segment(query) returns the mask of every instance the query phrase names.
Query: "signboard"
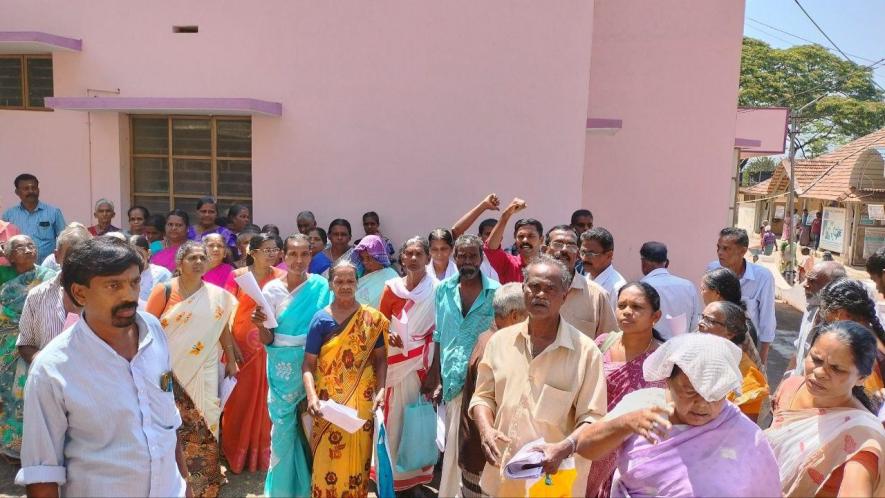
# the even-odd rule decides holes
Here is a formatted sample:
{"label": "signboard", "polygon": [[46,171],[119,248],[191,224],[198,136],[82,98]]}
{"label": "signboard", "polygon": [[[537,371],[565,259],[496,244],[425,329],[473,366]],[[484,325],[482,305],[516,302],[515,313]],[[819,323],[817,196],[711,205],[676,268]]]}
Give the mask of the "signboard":
{"label": "signboard", "polygon": [[776,205],[775,208],[774,219],[782,220],[784,219],[785,211],[785,206],[783,205]]}
{"label": "signboard", "polygon": [[819,248],[825,250],[841,253],[844,245],[846,209],[833,207],[825,207],[823,213]]}
{"label": "signboard", "polygon": [[756,228],[756,206],[754,201],[750,203],[742,203],[738,205],[738,217],[737,226],[744,229],[749,233],[755,232]]}
{"label": "signboard", "polygon": [[863,259],[867,259],[880,248],[885,247],[885,228],[864,228]]}
{"label": "signboard", "polygon": [[868,217],[872,220],[885,220],[885,207],[881,204],[868,204],[867,209]]}

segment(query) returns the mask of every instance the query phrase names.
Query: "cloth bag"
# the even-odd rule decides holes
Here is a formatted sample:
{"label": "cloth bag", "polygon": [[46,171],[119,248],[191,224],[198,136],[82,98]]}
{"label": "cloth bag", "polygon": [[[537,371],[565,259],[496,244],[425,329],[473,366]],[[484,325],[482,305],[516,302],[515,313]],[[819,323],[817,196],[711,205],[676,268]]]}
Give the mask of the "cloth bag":
{"label": "cloth bag", "polygon": [[375,461],[377,496],[379,498],[395,498],[393,471],[388,446],[389,445],[385,427],[383,411],[379,409],[375,413],[374,421],[375,437]]}
{"label": "cloth bag", "polygon": [[397,455],[396,468],[397,472],[403,473],[434,466],[437,462],[439,453],[434,436],[436,434],[437,422],[436,413],[431,403],[427,402],[422,395],[415,403],[406,405],[403,416],[403,430],[401,440],[404,444],[400,444]]}

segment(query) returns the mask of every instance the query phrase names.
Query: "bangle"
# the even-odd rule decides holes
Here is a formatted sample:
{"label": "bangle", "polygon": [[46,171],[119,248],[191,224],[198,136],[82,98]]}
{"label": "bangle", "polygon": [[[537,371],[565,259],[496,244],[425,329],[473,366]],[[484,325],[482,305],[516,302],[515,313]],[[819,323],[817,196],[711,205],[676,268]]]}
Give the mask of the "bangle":
{"label": "bangle", "polygon": [[565,440],[569,442],[571,446],[571,449],[568,456],[572,456],[577,450],[577,443],[575,438],[571,435],[570,435],[565,438]]}

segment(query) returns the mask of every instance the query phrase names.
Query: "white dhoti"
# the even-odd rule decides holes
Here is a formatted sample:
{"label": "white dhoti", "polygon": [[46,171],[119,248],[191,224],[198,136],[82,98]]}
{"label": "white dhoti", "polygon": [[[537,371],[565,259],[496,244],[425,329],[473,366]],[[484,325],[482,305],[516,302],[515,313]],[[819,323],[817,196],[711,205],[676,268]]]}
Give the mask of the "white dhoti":
{"label": "white dhoti", "polygon": [[461,490],[461,470],[458,462],[459,454],[459,431],[461,412],[462,398],[462,394],[459,394],[446,404],[446,438],[439,494],[440,497],[459,497],[462,495]]}

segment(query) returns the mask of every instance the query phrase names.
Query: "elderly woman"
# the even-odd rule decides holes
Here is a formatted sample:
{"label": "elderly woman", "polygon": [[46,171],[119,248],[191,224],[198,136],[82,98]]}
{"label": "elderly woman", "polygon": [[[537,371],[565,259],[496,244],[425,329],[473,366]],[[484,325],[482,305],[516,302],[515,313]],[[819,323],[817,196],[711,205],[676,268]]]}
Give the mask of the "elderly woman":
{"label": "elderly woman", "polygon": [[[434,351],[432,336],[435,326],[435,299],[437,282],[427,270],[430,251],[427,240],[419,236],[406,240],[400,251],[401,263],[406,272],[406,276],[391,279],[386,282],[380,301],[380,311],[391,323],[387,376],[387,404],[385,408],[385,416],[391,461],[396,462],[400,445],[411,443],[402,439],[405,408],[419,400],[421,383],[432,362]],[[431,482],[433,475],[433,466],[400,471],[394,466],[394,490],[401,491]],[[425,434],[428,443],[432,444],[436,434]]]}
{"label": "elderly woman", "polygon": [[219,287],[224,287],[230,274],[235,269],[232,265],[228,263],[228,247],[222,234],[211,233],[204,236],[202,241],[206,249],[208,259],[207,263],[208,267],[206,272],[203,276],[203,281]]}
{"label": "elderly woman", "polygon": [[841,321],[823,326],[813,337],[811,349],[805,359],[805,376],[791,376],[782,382],[775,397],[773,425],[765,432],[780,466],[780,477],[783,495],[788,497],[885,496],[885,453],[885,433],[862,386],[865,378],[870,375],[875,367],[876,340],[868,330],[854,322]]}
{"label": "elderly woman", "polygon": [[259,337],[267,352],[268,408],[272,424],[271,439],[271,464],[265,480],[264,495],[269,496],[310,496],[310,464],[308,460],[308,446],[302,425],[299,407],[306,398],[305,386],[300,374],[305,354],[305,346],[310,322],[316,313],[331,303],[332,298],[327,279],[307,272],[311,258],[308,237],[296,233],[285,240],[287,272],[284,276],[270,281],[263,289],[263,294],[272,308],[278,325],[271,331],[262,325],[267,318],[261,308],[254,308],[253,322],[259,331]]}
{"label": "elderly woman", "polygon": [[[661,317],[659,293],[650,285],[643,282],[632,282],[621,288],[618,295],[616,314],[620,331],[612,333],[603,334],[596,338],[596,343],[603,354],[603,364],[608,396],[607,410],[611,411],[626,395],[639,389],[667,386],[664,381],[648,382],[643,376],[643,365],[646,360],[665,340],[653,329]],[[593,462],[591,466],[586,496],[591,497],[606,497],[610,495],[612,477],[616,463],[615,454],[611,454],[606,457]]]}
{"label": "elderly woman", "polygon": [[172,279],[172,273],[164,267],[149,263],[150,257],[149,243],[145,237],[141,235],[133,235],[128,238],[129,245],[140,254],[146,263],[141,275],[141,279],[139,297],[139,303],[142,308],[145,305],[155,285],[161,284]]}
{"label": "elderly woman", "polygon": [[392,267],[384,241],[378,235],[367,235],[354,247],[350,257],[351,263],[357,268],[359,279],[355,298],[361,303],[377,309],[380,303],[381,295],[388,280],[400,277]]}
{"label": "elderly woman", "polygon": [[218,442],[221,408],[218,396],[219,362],[220,351],[224,351],[228,361],[224,369],[227,376],[234,377],[238,371],[233,339],[228,325],[231,314],[236,306],[236,300],[230,293],[218,287],[204,284],[202,279],[207,267],[206,248],[202,245],[188,240],[180,247],[176,256],[177,276],[170,281],[155,286],[147,302],[146,311],[158,317],[166,334],[175,378],[182,389],[176,396],[176,402],[182,415],[183,425],[178,432],[178,438],[187,459],[190,472],[188,481],[196,496],[216,496],[224,479],[220,469]]}
{"label": "elderly woman", "polygon": [[21,447],[23,404],[23,390],[27,373],[27,366],[19,354],[16,344],[18,333],[18,324],[28,291],[38,285],[55,277],[56,271],[36,266],[37,248],[31,238],[25,235],[17,235],[10,238],[5,247],[5,255],[10,263],[10,267],[2,267],[4,275],[0,274],[0,281],[6,280],[0,287],[0,452],[9,457],[18,458]]}
{"label": "elderly woman", "polygon": [[164,248],[153,254],[150,262],[166,268],[171,272],[174,272],[176,268],[175,259],[178,249],[188,238],[187,234],[189,222],[189,217],[187,213],[180,209],[174,209],[167,214],[166,218]]}
{"label": "elderly woman", "polygon": [[[9,262],[4,254],[5,252],[4,248],[10,238],[20,234],[19,229],[12,223],[0,220],[0,267],[8,266]],[[3,283],[2,274],[0,274],[0,286]]]}
{"label": "elderly woman", "polygon": [[110,201],[106,199],[99,199],[95,205],[94,215],[97,223],[87,229],[92,236],[100,236],[108,233],[121,231],[118,227],[112,226],[112,222],[115,215],[115,211],[114,204]]}
{"label": "elderly woman", "polygon": [[612,496],[624,497],[651,496],[671,497],[682,496],[712,496],[771,497],[781,495],[777,463],[770,447],[757,426],[725,398],[742,384],[739,366],[742,350],[730,342],[711,334],[686,334],[670,339],[647,358],[643,366],[646,381],[666,381],[668,387],[642,389],[629,394],[600,422],[585,426],[577,438],[543,446],[545,456],[543,464],[546,471],[555,473],[560,461],[575,452],[588,459],[596,460],[612,451],[617,451],[617,469],[612,487]]}
{"label": "elderly woman", "polygon": [[[733,303],[725,301],[716,301],[707,305],[701,315],[699,325],[700,332],[710,333],[726,339],[741,347],[753,348],[751,352],[756,350],[748,339],[748,325],[749,321],[743,308]],[[769,394],[769,388],[767,380],[759,363],[757,354],[756,359],[744,349],[739,365],[740,372],[743,378],[739,395],[730,394],[728,399],[740,408],[742,412],[754,421],[758,420]]]}
{"label": "elderly woman", "polygon": [[237,345],[242,353],[244,362],[237,377],[237,383],[228,399],[222,423],[222,447],[231,471],[238,474],[245,468],[252,472],[269,469],[270,461],[270,436],[271,422],[268,412],[267,354],[252,316],[257,304],[236,282],[237,277],[251,272],[261,289],[273,280],[286,276],[286,272],[272,267],[280,251],[275,240],[270,234],[254,234],[250,240],[247,250],[247,266],[236,270],[230,274],[225,289],[235,296],[239,303],[232,322],[231,330]]}
{"label": "elderly woman", "polygon": [[[368,476],[372,454],[373,414],[378,407],[383,409],[387,367],[386,335],[390,323],[380,312],[356,301],[357,268],[345,259],[335,264],[330,271],[330,283],[335,298],[330,305],[317,312],[310,324],[302,370],[309,412],[314,418],[309,443],[313,459],[311,490],[313,496],[340,496],[366,497],[368,492]],[[362,429],[349,433],[322,418],[321,400],[330,400],[356,410],[358,417],[367,421]]]}

